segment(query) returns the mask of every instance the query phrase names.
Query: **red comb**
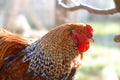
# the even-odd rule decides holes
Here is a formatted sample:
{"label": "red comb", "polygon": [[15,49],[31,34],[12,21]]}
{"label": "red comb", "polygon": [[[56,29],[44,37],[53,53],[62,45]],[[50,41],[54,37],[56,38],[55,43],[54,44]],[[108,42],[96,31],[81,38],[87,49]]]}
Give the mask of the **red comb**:
{"label": "red comb", "polygon": [[86,27],[88,32],[91,38],[93,35],[93,29],[91,25],[87,24],[86,23]]}

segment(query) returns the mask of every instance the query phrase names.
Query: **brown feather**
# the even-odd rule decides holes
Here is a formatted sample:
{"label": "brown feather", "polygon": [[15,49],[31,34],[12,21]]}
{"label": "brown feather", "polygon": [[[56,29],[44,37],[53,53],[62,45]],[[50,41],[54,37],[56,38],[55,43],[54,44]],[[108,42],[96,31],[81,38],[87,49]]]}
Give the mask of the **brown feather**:
{"label": "brown feather", "polygon": [[[12,80],[16,78],[20,78],[19,76],[25,72],[26,72],[28,67],[28,63],[23,64],[23,62],[21,58],[22,57],[23,57],[23,53],[20,51],[23,49],[27,46],[29,41],[23,37],[16,34],[14,34],[3,29],[0,29],[0,79],[5,80],[3,79]],[[15,56],[16,55],[18,56]],[[21,57],[20,56],[21,54]]]}
{"label": "brown feather", "polygon": [[48,33],[40,39],[28,45],[29,41],[25,38],[16,34],[11,33],[5,30],[0,29],[0,79],[5,80],[47,80],[72,80],[72,79],[75,74],[76,70],[81,64],[77,59],[81,60],[83,55],[83,54],[78,51],[78,48],[74,42],[71,37],[71,31],[77,29],[82,29],[86,34],[87,32],[83,24],[65,24],[63,25],[57,26],[57,27],[53,29]]}

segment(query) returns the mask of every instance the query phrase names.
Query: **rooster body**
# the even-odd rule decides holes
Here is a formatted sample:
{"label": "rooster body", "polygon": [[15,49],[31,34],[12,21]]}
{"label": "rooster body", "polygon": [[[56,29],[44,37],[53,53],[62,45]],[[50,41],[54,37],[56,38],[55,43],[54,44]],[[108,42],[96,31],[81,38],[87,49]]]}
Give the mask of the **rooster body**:
{"label": "rooster body", "polygon": [[[11,80],[15,79],[22,80],[64,80],[71,80],[75,73],[77,68],[81,65],[77,59],[76,58],[82,59],[83,52],[84,52],[89,49],[89,38],[90,40],[93,36],[93,31],[90,25],[76,24],[65,24],[57,27],[52,30],[40,39],[30,44],[29,43],[28,39],[26,39],[22,37],[8,32],[2,33],[2,31],[1,30],[0,37],[0,47],[2,47],[2,51],[0,48],[0,64],[1,62],[0,69],[0,78],[3,80],[7,80],[5,79]],[[7,48],[7,50],[5,46],[9,46]],[[13,40],[13,41],[11,40],[12,38]]]}

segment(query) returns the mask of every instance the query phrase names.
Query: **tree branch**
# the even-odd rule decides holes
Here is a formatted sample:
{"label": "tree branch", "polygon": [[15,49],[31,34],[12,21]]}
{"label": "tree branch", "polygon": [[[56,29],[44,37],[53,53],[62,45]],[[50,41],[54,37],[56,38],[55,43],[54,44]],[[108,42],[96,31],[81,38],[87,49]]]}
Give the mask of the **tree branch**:
{"label": "tree branch", "polygon": [[120,42],[120,35],[116,35],[114,38],[115,43],[116,42]]}
{"label": "tree branch", "polygon": [[116,8],[120,13],[120,0],[114,0],[114,3]]}
{"label": "tree branch", "polygon": [[[96,14],[105,15],[113,14],[120,13],[120,0],[114,0],[115,8],[111,9],[103,9],[105,10],[97,8],[81,3],[79,3],[73,0],[70,1],[76,5],[72,7],[70,6],[69,6],[62,2],[64,0],[56,0],[60,7],[67,11],[74,11],[82,9],[87,11],[92,14]],[[120,35],[116,35],[114,38],[115,43],[116,42],[120,42]]]}
{"label": "tree branch", "polygon": [[[117,1],[117,4],[115,3],[114,1],[115,5],[117,5],[117,6],[117,7],[113,8],[114,9],[107,9],[103,10],[98,8],[95,8],[91,6],[86,5],[82,3],[78,4],[77,2],[74,2],[75,6],[72,7],[68,6],[61,1],[63,0],[57,0],[60,7],[68,11],[74,11],[82,9],[87,11],[92,14],[97,14],[106,15],[111,14],[120,13],[120,10],[117,9],[120,5],[119,5],[118,5],[118,1],[118,0]],[[120,3],[120,0],[119,0],[119,4]],[[72,2],[74,1],[72,0],[71,0]],[[116,1],[116,0],[115,0],[115,1]]]}

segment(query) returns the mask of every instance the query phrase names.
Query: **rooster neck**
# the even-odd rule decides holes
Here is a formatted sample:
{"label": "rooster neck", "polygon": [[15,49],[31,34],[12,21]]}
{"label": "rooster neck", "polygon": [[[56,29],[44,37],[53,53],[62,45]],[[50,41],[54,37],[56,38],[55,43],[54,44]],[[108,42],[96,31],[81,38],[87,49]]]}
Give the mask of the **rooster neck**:
{"label": "rooster neck", "polygon": [[42,38],[41,37],[40,43],[46,52],[47,54],[47,52],[51,52],[54,58],[55,57],[57,59],[56,55],[57,56],[62,56],[60,57],[67,55],[69,55],[69,59],[71,59],[72,60],[75,55],[76,54],[74,54],[76,50],[77,52],[77,47],[76,46],[73,42],[70,35],[71,35],[70,29],[71,31],[70,27],[66,27],[64,28],[55,29],[46,35]]}
{"label": "rooster neck", "polygon": [[[79,55],[77,46],[74,43],[70,35],[71,34],[70,31],[71,30],[70,27],[59,27],[55,29],[46,34],[46,35],[39,40],[38,40],[34,50],[32,51],[34,52],[30,52],[34,55],[31,55],[30,61],[29,70],[33,70],[36,75],[41,75],[39,76],[48,78],[53,77],[53,78],[58,80],[61,77],[65,78],[69,74],[71,70],[74,66],[76,61],[75,62],[75,58]],[[65,75],[63,76],[60,75]]]}

